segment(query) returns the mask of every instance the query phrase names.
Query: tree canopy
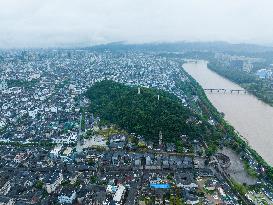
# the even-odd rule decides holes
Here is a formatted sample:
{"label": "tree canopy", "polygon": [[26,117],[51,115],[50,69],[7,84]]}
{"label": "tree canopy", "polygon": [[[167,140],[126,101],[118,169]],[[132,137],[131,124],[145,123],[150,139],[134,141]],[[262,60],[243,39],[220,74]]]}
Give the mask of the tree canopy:
{"label": "tree canopy", "polygon": [[184,106],[179,98],[174,95],[164,91],[152,88],[140,88],[140,94],[138,94],[138,87],[132,87],[112,81],[105,80],[95,84],[87,91],[86,95],[91,101],[89,109],[103,120],[113,123],[126,130],[129,132],[138,134],[143,136],[147,139],[156,142],[158,141],[159,133],[161,131],[163,135],[163,141],[170,142],[175,142],[181,134],[185,134],[192,138],[192,139],[198,137],[199,133],[206,133],[209,125],[205,123],[197,123],[200,117],[193,113],[189,108]]}

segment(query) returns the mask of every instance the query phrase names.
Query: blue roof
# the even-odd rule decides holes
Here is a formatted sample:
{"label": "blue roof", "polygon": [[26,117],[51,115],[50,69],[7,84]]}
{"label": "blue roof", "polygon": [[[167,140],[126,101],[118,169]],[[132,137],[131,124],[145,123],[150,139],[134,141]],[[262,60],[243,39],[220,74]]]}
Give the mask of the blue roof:
{"label": "blue roof", "polygon": [[153,188],[158,189],[156,188],[163,189],[169,189],[171,187],[170,184],[150,184],[150,188]]}

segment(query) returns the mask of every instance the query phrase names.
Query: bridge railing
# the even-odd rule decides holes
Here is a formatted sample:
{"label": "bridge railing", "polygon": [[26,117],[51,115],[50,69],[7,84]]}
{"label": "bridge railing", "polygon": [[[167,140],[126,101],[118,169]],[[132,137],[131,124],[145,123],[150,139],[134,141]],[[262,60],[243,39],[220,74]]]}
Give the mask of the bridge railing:
{"label": "bridge railing", "polygon": [[204,91],[217,92],[222,92],[227,93],[225,92],[231,93],[235,92],[236,93],[247,93],[247,91],[243,89],[232,89],[218,88],[205,88]]}

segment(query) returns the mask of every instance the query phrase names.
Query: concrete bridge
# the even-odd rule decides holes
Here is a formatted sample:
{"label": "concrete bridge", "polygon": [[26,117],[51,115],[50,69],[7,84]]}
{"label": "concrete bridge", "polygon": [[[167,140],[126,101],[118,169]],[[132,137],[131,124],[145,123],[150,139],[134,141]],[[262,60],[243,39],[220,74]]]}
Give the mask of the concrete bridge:
{"label": "concrete bridge", "polygon": [[208,91],[212,93],[212,92],[216,92],[221,93],[219,92],[224,93],[232,93],[234,92],[240,94],[238,93],[242,93],[246,94],[247,92],[246,90],[242,89],[233,89],[217,88],[205,88],[204,91]]}

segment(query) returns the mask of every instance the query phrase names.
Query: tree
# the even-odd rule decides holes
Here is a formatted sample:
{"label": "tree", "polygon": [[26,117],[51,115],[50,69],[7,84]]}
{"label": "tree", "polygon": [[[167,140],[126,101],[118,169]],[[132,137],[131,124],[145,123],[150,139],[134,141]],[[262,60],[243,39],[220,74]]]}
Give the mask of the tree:
{"label": "tree", "polygon": [[35,187],[38,189],[42,189],[44,184],[42,181],[38,180],[37,182],[36,180]]}

